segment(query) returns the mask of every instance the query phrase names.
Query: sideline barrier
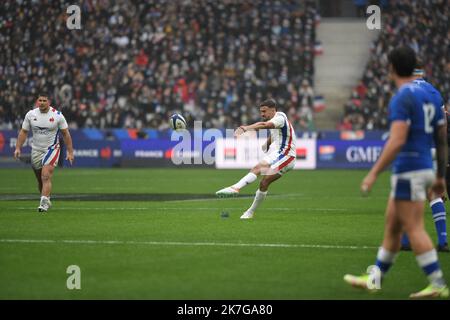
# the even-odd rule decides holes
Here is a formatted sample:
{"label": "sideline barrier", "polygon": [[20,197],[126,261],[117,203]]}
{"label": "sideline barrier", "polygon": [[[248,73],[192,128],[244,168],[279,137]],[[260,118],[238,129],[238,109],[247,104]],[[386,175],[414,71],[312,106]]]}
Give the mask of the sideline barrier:
{"label": "sideline barrier", "polygon": [[[121,129],[102,130],[94,129],[71,130],[74,143],[75,153],[75,167],[199,167],[204,166],[222,169],[228,168],[243,169],[251,168],[256,162],[264,156],[261,147],[265,140],[264,138],[250,137],[237,139],[216,137],[203,139],[206,135],[201,131],[196,131],[192,139],[180,150],[180,137],[171,141],[171,130],[158,132],[148,129],[141,131]],[[351,132],[325,131],[316,133],[297,133],[297,145],[296,152],[297,158],[296,169],[320,169],[324,168],[359,169],[365,169],[370,168],[380,155],[387,137],[385,132]],[[16,161],[13,157],[17,136],[17,130],[0,130],[0,168],[25,167],[29,165],[29,159],[32,138],[30,134],[22,149],[23,161]],[[173,156],[184,163],[176,165],[173,160]]]}

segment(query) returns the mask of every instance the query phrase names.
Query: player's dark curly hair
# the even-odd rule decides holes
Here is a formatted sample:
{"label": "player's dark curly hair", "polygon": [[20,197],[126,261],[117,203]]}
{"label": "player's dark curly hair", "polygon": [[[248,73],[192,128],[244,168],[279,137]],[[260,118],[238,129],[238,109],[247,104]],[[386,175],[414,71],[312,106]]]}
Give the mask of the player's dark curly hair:
{"label": "player's dark curly hair", "polygon": [[413,49],[409,47],[403,46],[405,47],[400,47],[395,49],[391,51],[388,57],[389,62],[392,66],[396,74],[401,77],[407,77],[411,76],[416,66],[416,55]]}

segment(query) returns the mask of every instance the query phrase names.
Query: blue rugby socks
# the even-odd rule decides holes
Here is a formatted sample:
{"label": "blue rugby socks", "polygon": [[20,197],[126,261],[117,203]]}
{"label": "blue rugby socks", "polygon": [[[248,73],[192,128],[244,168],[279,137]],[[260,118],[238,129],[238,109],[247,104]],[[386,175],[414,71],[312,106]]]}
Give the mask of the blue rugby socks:
{"label": "blue rugby socks", "polygon": [[431,250],[416,256],[416,259],[419,265],[427,276],[431,284],[435,287],[445,287],[446,283],[443,277],[443,273],[439,266],[437,253],[435,249]]}
{"label": "blue rugby socks", "polygon": [[[443,246],[447,243],[446,215],[446,212],[444,204],[441,198],[438,198],[430,202],[430,207],[432,211],[432,214],[435,225],[436,230],[438,239],[438,245]],[[402,247],[409,247],[410,243],[407,235],[404,233],[401,240]]]}
{"label": "blue rugby socks", "polygon": [[432,214],[436,229],[438,238],[438,244],[442,246],[446,244],[447,242],[446,218],[446,212],[444,204],[441,198],[438,198],[430,202],[430,206],[432,210]]}

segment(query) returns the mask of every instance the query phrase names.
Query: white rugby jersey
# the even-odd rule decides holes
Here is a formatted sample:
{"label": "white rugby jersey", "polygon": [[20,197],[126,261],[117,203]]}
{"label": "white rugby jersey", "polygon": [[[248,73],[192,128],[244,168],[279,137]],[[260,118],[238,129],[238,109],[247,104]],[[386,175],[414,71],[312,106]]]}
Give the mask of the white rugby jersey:
{"label": "white rugby jersey", "polygon": [[271,139],[271,144],[269,148],[269,153],[276,152],[287,156],[291,156],[296,157],[296,135],[293,127],[288,120],[286,115],[282,112],[276,112],[275,116],[268,122],[274,123],[276,129],[270,129]]}
{"label": "white rugby jersey", "polygon": [[21,128],[28,131],[32,130],[33,134],[32,149],[40,151],[45,151],[52,147],[59,147],[58,140],[58,133],[60,129],[67,129],[68,125],[64,117],[61,112],[52,107],[51,106],[47,113],[41,113],[40,108],[35,108],[29,111],[26,115]]}

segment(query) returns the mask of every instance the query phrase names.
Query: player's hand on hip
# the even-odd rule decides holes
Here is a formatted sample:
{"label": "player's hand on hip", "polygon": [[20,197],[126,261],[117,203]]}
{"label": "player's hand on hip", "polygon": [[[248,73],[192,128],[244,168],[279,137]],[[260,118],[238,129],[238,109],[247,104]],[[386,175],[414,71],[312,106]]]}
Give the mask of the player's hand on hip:
{"label": "player's hand on hip", "polygon": [[15,149],[14,154],[14,158],[16,159],[20,159],[21,154],[21,150],[19,149]]}
{"label": "player's hand on hip", "polygon": [[377,178],[376,175],[371,172],[370,171],[363,180],[360,187],[361,191],[363,195],[367,195],[371,190]]}
{"label": "player's hand on hip", "polygon": [[74,156],[73,153],[67,152],[66,160],[68,160],[70,164],[71,165],[72,165],[74,160]]}
{"label": "player's hand on hip", "polygon": [[438,196],[441,197],[445,196],[446,186],[445,179],[443,178],[437,178],[433,184],[431,188],[434,193]]}

